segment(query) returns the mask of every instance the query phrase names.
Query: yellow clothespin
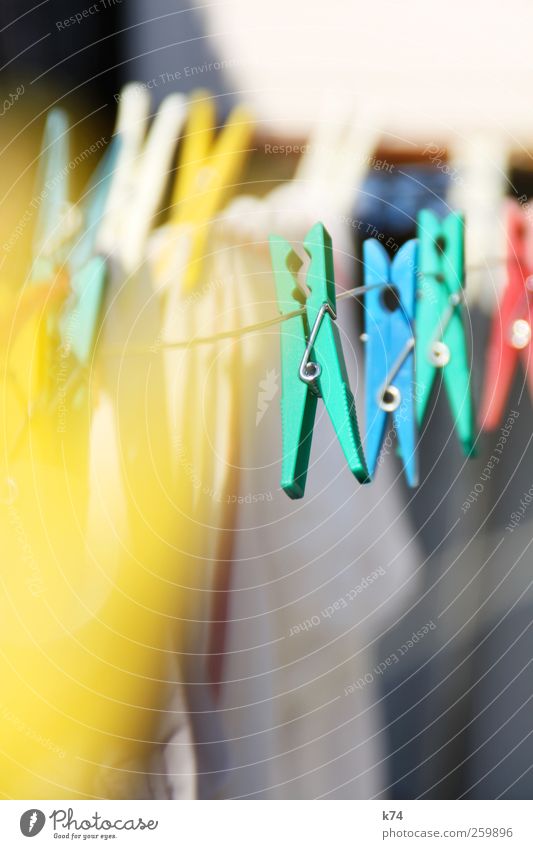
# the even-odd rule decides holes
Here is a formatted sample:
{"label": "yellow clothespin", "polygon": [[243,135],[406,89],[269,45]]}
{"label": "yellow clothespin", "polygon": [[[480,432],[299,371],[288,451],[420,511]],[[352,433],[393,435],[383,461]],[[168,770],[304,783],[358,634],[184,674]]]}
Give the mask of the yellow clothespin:
{"label": "yellow clothespin", "polygon": [[[213,99],[207,91],[199,90],[192,96],[172,200],[171,226],[183,226],[189,230],[191,242],[189,257],[183,280],[182,289],[186,294],[193,289],[198,279],[209,233],[209,225],[215,215],[222,207],[242,168],[248,152],[253,127],[251,115],[245,107],[239,106],[233,109],[224,127],[216,134],[216,107]],[[162,270],[167,268],[171,249],[170,245],[163,255]]]}

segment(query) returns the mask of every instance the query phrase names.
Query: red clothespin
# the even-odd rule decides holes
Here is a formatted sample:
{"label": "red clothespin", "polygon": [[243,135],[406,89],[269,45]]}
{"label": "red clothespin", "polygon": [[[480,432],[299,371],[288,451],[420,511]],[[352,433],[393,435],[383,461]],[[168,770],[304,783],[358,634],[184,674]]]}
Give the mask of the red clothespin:
{"label": "red clothespin", "polygon": [[516,201],[509,201],[507,235],[507,283],[493,318],[490,338],[487,354],[480,418],[480,426],[485,432],[497,428],[502,420],[506,403],[518,360],[521,359],[530,385],[530,391],[533,397],[533,349],[531,343],[531,333],[533,318],[533,226],[520,206]]}

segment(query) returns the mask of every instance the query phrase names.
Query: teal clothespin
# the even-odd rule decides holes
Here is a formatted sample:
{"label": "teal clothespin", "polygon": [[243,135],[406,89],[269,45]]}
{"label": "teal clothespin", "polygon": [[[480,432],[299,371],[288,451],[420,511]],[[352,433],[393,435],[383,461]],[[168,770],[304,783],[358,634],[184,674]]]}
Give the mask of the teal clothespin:
{"label": "teal clothespin", "polygon": [[117,135],[113,140],[101,160],[93,176],[85,193],[86,201],[82,208],[83,232],[79,239],[70,252],[68,259],[71,292],[60,318],[59,327],[62,342],[66,349],[73,352],[80,364],[87,365],[93,349],[108,271],[108,259],[97,252],[96,243],[107,201],[119,150],[120,140]]}
{"label": "teal clothespin", "polygon": [[61,223],[68,209],[69,191],[69,123],[66,113],[61,109],[52,109],[47,117],[41,150],[36,185],[36,192],[32,203],[38,205],[38,212],[33,242],[33,260],[30,276],[30,282],[37,282],[52,278],[61,262],[56,245],[60,237]]}
{"label": "teal clothespin", "polygon": [[459,438],[466,456],[473,452],[475,438],[474,429],[474,419],[467,345],[463,323],[464,277],[464,216],[459,213],[451,213],[441,222],[432,211],[422,210],[418,216],[419,262],[419,287],[416,314],[416,357],[417,417],[420,425],[423,420],[438,370],[442,370],[444,382]]}
{"label": "teal clothespin", "polygon": [[322,397],[351,471],[362,484],[370,480],[362,448],[355,410],[354,398],[350,389],[340,337],[336,323],[336,301],[331,237],[322,224],[317,222],[304,239],[304,247],[311,260],[306,279],[306,285],[310,292],[306,300],[303,290],[299,288],[295,275],[303,263],[289,243],[281,237],[270,236],[270,245],[279,311],[282,316],[291,316],[280,326],[282,382],[281,406],[283,451],[281,487],[294,500],[304,495],[318,397]]}

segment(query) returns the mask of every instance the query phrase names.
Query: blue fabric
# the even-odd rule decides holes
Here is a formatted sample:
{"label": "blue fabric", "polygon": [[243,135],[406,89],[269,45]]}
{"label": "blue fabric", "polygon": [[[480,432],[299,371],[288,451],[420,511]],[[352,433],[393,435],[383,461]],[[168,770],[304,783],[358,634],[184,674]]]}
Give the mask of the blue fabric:
{"label": "blue fabric", "polygon": [[[416,227],[416,217],[419,210],[423,208],[430,209],[440,215],[445,215],[449,210],[445,198],[449,182],[447,175],[433,166],[407,165],[392,166],[392,170],[370,170],[357,197],[355,208],[356,219],[390,236],[408,238],[415,234]],[[364,238],[370,235],[365,229],[360,227],[359,231]]]}

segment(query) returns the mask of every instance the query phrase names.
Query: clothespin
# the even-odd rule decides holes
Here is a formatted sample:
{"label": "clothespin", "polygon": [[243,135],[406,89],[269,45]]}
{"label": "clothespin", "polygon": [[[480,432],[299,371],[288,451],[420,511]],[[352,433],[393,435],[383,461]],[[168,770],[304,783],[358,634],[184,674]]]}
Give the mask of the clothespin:
{"label": "clothespin", "polygon": [[354,199],[366,176],[378,145],[380,135],[378,118],[373,107],[366,103],[364,110],[354,104],[352,98],[337,97],[328,99],[322,104],[308,144],[298,163],[294,177],[295,186],[305,208],[314,207],[327,208],[333,226],[353,211]]}
{"label": "clothespin", "polygon": [[30,283],[36,283],[53,279],[64,255],[64,248],[77,225],[73,206],[69,202],[69,123],[66,113],[60,109],[53,109],[48,113],[40,156],[36,184],[35,203],[39,203],[33,242],[33,260],[30,276]]}
{"label": "clothespin", "polygon": [[72,351],[80,364],[87,365],[93,348],[104,291],[108,265],[107,257],[98,251],[98,236],[112,181],[120,146],[120,136],[115,136],[94,173],[84,196],[86,200],[82,205],[83,233],[70,252],[67,259],[70,275],[70,286],[71,294],[60,317],[59,326],[61,340],[66,350]]}
{"label": "clothespin", "polygon": [[458,435],[466,455],[472,454],[474,447],[474,421],[466,338],[463,323],[464,279],[464,217],[458,213],[452,213],[441,221],[430,210],[422,210],[418,216],[418,229],[419,251],[418,255],[419,277],[418,298],[416,312],[416,351],[417,417],[420,426],[423,420],[438,371],[442,370],[445,386]]}
{"label": "clothespin", "polygon": [[113,252],[121,259],[123,239],[127,224],[132,214],[131,205],[135,198],[135,180],[136,168],[142,157],[143,146],[149,116],[150,100],[149,93],[137,83],[130,83],[121,89],[115,128],[115,134],[121,137],[121,147],[110,191],[101,233],[100,246],[105,253]]}
{"label": "clothespin", "polygon": [[483,430],[492,430],[500,424],[518,361],[521,360],[533,394],[533,349],[531,343],[531,332],[533,324],[533,229],[525,211],[513,200],[508,204],[507,233],[507,282],[498,307],[494,314],[488,348],[480,415],[480,425]]}
{"label": "clothespin", "polygon": [[[47,116],[40,156],[33,205],[37,210],[32,252],[32,262],[28,279],[28,286],[20,294],[20,315],[26,315],[10,348],[10,367],[12,375],[29,410],[33,409],[36,402],[43,392],[50,377],[52,352],[50,342],[51,321],[50,308],[63,299],[67,291],[68,279],[62,268],[67,246],[77,225],[72,207],[69,203],[69,126],[67,116],[62,109],[54,109]],[[27,304],[34,304],[33,308],[27,309]],[[34,297],[39,290],[39,298]]]}
{"label": "clothespin", "polygon": [[[294,239],[301,238],[302,232],[319,216],[339,247],[337,273],[351,280],[353,269],[349,259],[353,247],[349,223],[352,218],[354,200],[366,176],[379,140],[379,119],[366,106],[364,112],[336,97],[323,105],[299,160],[292,180],[277,186],[260,202],[269,207],[273,221],[270,230],[292,234]],[[262,240],[262,231],[258,225],[258,241]]]}
{"label": "clothespin", "polygon": [[282,316],[293,316],[282,322],[280,330],[281,345],[282,397],[281,404],[283,451],[281,487],[293,499],[300,498],[304,495],[318,397],[322,397],[351,471],[362,484],[370,480],[363,452],[356,416],[354,400],[350,387],[339,333],[336,323],[336,301],[331,238],[321,223],[316,223],[304,239],[304,249],[311,259],[305,282],[309,292],[307,299],[294,276],[303,263],[288,242],[277,236],[269,237],[279,311]]}
{"label": "clothespin", "polygon": [[[451,173],[448,202],[452,208],[461,209],[468,223],[465,234],[465,251],[468,258],[469,276],[466,299],[469,306],[478,305],[491,316],[498,296],[505,286],[505,267],[498,259],[505,255],[505,230],[502,220],[502,212],[507,191],[513,140],[507,139],[504,134],[489,132],[486,127],[482,130],[475,130],[450,141]],[[432,154],[430,145],[426,150],[433,162],[440,164],[441,151]]]}
{"label": "clothespin", "polygon": [[164,192],[176,147],[186,115],[187,101],[182,94],[171,94],[164,99],[148,131],[150,95],[140,84],[129,84],[122,90],[117,121],[117,131],[121,139],[120,151],[107,205],[101,241],[98,247],[106,253],[112,253],[119,259],[126,273],[135,273],[146,253],[146,243]]}
{"label": "clothespin", "polygon": [[171,225],[182,225],[188,228],[191,246],[183,282],[183,290],[186,294],[193,289],[199,276],[209,234],[209,225],[215,215],[221,208],[230,190],[242,169],[244,161],[249,152],[249,144],[253,129],[251,115],[245,107],[239,105],[233,109],[226,123],[216,136],[216,111],[215,102],[208,92],[201,90],[192,95],[172,200]]}
{"label": "clothespin", "polygon": [[392,415],[407,480],[410,486],[416,486],[418,482],[416,451],[415,376],[415,353],[414,320],[417,278],[416,272],[417,254],[417,241],[412,239],[405,244],[391,262],[383,245],[374,238],[363,242],[364,284],[369,288],[365,295],[365,330],[364,339],[366,346],[365,368],[366,378],[366,437],[365,450],[369,471],[373,477],[384,438],[388,415]]}

